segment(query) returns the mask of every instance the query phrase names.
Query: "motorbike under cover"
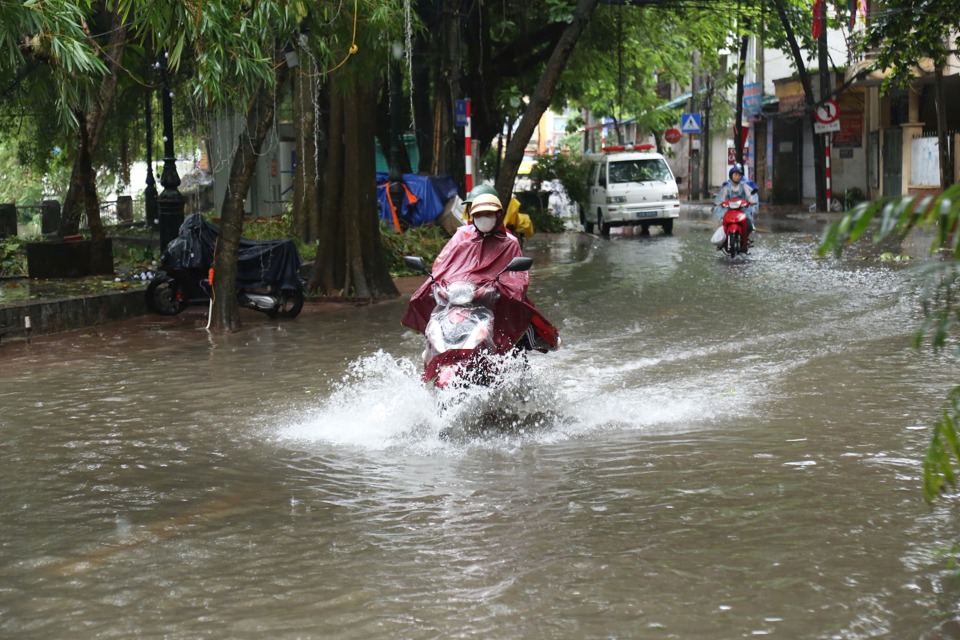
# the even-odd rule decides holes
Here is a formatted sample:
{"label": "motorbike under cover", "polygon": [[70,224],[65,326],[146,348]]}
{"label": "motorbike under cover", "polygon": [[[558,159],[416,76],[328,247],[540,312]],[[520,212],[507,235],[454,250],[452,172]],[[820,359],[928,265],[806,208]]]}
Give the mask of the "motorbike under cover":
{"label": "motorbike under cover", "polygon": [[[239,244],[237,288],[246,289],[273,286],[282,289],[300,289],[299,269],[303,262],[293,239],[267,240],[256,240],[241,238]],[[191,214],[184,220],[177,237],[169,242],[161,258],[161,266],[166,270],[197,269],[205,271],[213,265],[214,253],[219,235],[219,227],[205,220],[201,214]]]}
{"label": "motorbike under cover", "polygon": [[491,234],[480,234],[472,224],[460,227],[438,256],[432,269],[433,282],[428,279],[412,296],[401,324],[422,333],[425,329],[435,306],[432,290],[434,282],[444,286],[457,281],[469,282],[478,285],[493,283],[501,293],[493,308],[495,318],[493,342],[497,353],[506,353],[516,345],[528,328],[532,326],[540,342],[547,350],[558,346],[558,330],[533,305],[526,294],[529,283],[528,272],[504,272],[495,283],[494,280],[514,257],[523,256],[518,240],[507,232],[501,221]]}

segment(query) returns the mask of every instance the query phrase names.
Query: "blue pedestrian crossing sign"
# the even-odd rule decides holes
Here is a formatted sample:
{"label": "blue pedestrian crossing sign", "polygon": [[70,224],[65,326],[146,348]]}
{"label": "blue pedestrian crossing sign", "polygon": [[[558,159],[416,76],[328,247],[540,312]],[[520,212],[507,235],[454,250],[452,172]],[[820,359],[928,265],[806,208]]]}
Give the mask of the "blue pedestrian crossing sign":
{"label": "blue pedestrian crossing sign", "polygon": [[701,132],[701,113],[684,113],[681,117],[681,132],[690,134],[699,133]]}

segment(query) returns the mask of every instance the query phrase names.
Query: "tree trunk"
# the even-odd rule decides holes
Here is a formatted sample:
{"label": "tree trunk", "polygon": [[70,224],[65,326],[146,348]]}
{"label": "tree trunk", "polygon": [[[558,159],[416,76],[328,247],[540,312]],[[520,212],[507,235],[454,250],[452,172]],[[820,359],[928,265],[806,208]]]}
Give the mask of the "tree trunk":
{"label": "tree trunk", "polygon": [[343,282],[345,270],[343,266],[344,247],[337,241],[342,235],[341,228],[342,221],[339,211],[343,191],[344,171],[343,119],[344,99],[340,90],[339,74],[334,74],[328,80],[330,101],[328,128],[327,126],[329,144],[324,182],[325,186],[320,221],[320,231],[317,244],[317,255],[308,289],[331,296],[338,288],[338,284]]}
{"label": "tree trunk", "polygon": [[946,100],[944,89],[943,66],[937,65],[935,69],[935,97],[939,154],[940,177],[941,189],[945,191],[953,184],[953,157],[950,153],[948,142]]}
{"label": "tree trunk", "polygon": [[460,74],[461,61],[460,50],[460,0],[442,0],[443,7],[441,21],[440,38],[442,54],[437,82],[437,108],[436,112],[434,149],[435,173],[451,175],[458,184],[463,184],[464,170],[462,138],[457,134],[453,117],[455,109],[455,100],[461,97]]}
{"label": "tree trunk", "polygon": [[306,68],[302,66],[294,77],[294,85],[293,108],[296,133],[296,163],[293,182],[292,231],[295,236],[308,243],[316,240],[315,232],[317,228],[313,221],[319,214],[320,193],[317,167],[318,163],[318,135],[316,102],[317,98],[317,88],[312,57],[305,56],[302,64],[309,64]]}
{"label": "tree trunk", "polygon": [[538,124],[541,117],[549,106],[552,93],[566,64],[579,38],[587,24],[599,0],[579,0],[571,23],[567,26],[554,49],[514,135],[507,147],[503,164],[498,173],[496,188],[502,200],[507,203],[512,193],[515,179],[523,158],[525,148]]}
{"label": "tree trunk", "polygon": [[95,245],[102,245],[105,238],[103,226],[99,214],[99,202],[96,185],[96,171],[93,165],[89,145],[89,140],[86,114],[82,112],[76,112],[78,123],[78,155],[75,165],[78,169],[78,182],[82,185],[83,207],[87,216],[91,239]]}
{"label": "tree trunk", "polygon": [[[99,140],[115,101],[117,86],[127,39],[127,30],[121,22],[121,16],[114,13],[111,20],[111,33],[108,44],[103,50],[107,58],[108,74],[102,79],[98,100],[79,125],[87,130],[81,135],[86,138],[86,153],[90,154],[90,164],[98,146]],[[61,222],[58,234],[61,237],[78,233],[79,228],[81,202],[86,202],[88,195],[83,192],[90,189],[84,171],[79,165],[81,161],[78,140],[78,153],[75,157],[67,192],[64,197]],[[94,212],[87,210],[88,222],[92,229],[94,225],[100,225],[99,206]]]}
{"label": "tree trunk", "polygon": [[251,101],[247,112],[246,125],[233,155],[227,191],[221,210],[220,231],[214,258],[214,301],[210,328],[222,331],[238,331],[241,325],[236,290],[237,267],[240,241],[243,227],[244,205],[264,140],[273,126],[275,105],[280,101],[280,93],[286,74],[287,66],[281,62],[277,67],[274,87],[261,87]]}
{"label": "tree trunk", "polygon": [[433,131],[430,124],[432,120],[432,111],[430,106],[429,81],[429,68],[421,59],[425,56],[417,55],[428,50],[422,35],[418,34],[413,63],[413,75],[411,83],[411,93],[413,97],[415,116],[417,145],[419,154],[418,173],[428,173],[433,165]]}
{"label": "tree trunk", "polygon": [[[791,24],[782,4],[782,0],[774,0],[777,11],[791,50],[805,96],[805,107],[808,120],[813,132],[815,121],[815,99],[810,76],[803,61],[804,59]],[[821,135],[813,134],[814,160],[815,165],[817,200],[817,206],[822,212],[830,204],[826,202],[824,172],[825,168],[824,155],[825,149]]]}
{"label": "tree trunk", "polygon": [[374,128],[376,121],[375,87],[368,79],[357,77],[347,78],[340,72],[330,75],[330,149],[327,169],[322,231],[310,287],[323,295],[353,296],[371,300],[398,295],[383,253],[376,196]]}

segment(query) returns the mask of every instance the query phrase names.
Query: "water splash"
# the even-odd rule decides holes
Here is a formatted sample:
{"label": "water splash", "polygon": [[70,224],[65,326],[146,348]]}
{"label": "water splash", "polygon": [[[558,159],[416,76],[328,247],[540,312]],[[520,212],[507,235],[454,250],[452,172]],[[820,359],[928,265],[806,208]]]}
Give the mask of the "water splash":
{"label": "water splash", "polygon": [[372,451],[397,451],[422,454],[463,452],[477,446],[488,448],[513,447],[528,441],[545,443],[565,441],[608,430],[649,430],[684,431],[704,421],[705,411],[722,415],[743,411],[751,403],[741,395],[704,385],[702,380],[647,382],[638,388],[633,375],[617,364],[585,366],[575,350],[522,359],[506,358],[494,361],[498,383],[490,386],[455,383],[443,389],[435,389],[420,380],[420,364],[382,351],[355,360],[331,394],[318,407],[286,418],[277,434],[280,439],[307,443],[311,448],[318,444]]}
{"label": "water splash", "polygon": [[409,359],[397,358],[381,350],[370,356],[362,357],[350,364],[347,372],[329,397],[315,410],[293,418],[296,422],[280,430],[278,434],[281,438],[309,442],[323,442],[336,445],[380,450],[395,446],[416,434],[424,438],[430,433],[437,433],[435,401],[430,390],[421,383],[416,366]]}

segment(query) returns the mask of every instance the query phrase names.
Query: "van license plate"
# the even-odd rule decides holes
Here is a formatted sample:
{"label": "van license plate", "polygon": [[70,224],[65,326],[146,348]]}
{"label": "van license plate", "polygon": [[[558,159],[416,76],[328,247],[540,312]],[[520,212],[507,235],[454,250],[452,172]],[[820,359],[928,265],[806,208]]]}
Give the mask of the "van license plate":
{"label": "van license plate", "polygon": [[637,218],[650,217],[655,217],[660,212],[654,211],[644,211],[640,212],[637,212],[636,215]]}

